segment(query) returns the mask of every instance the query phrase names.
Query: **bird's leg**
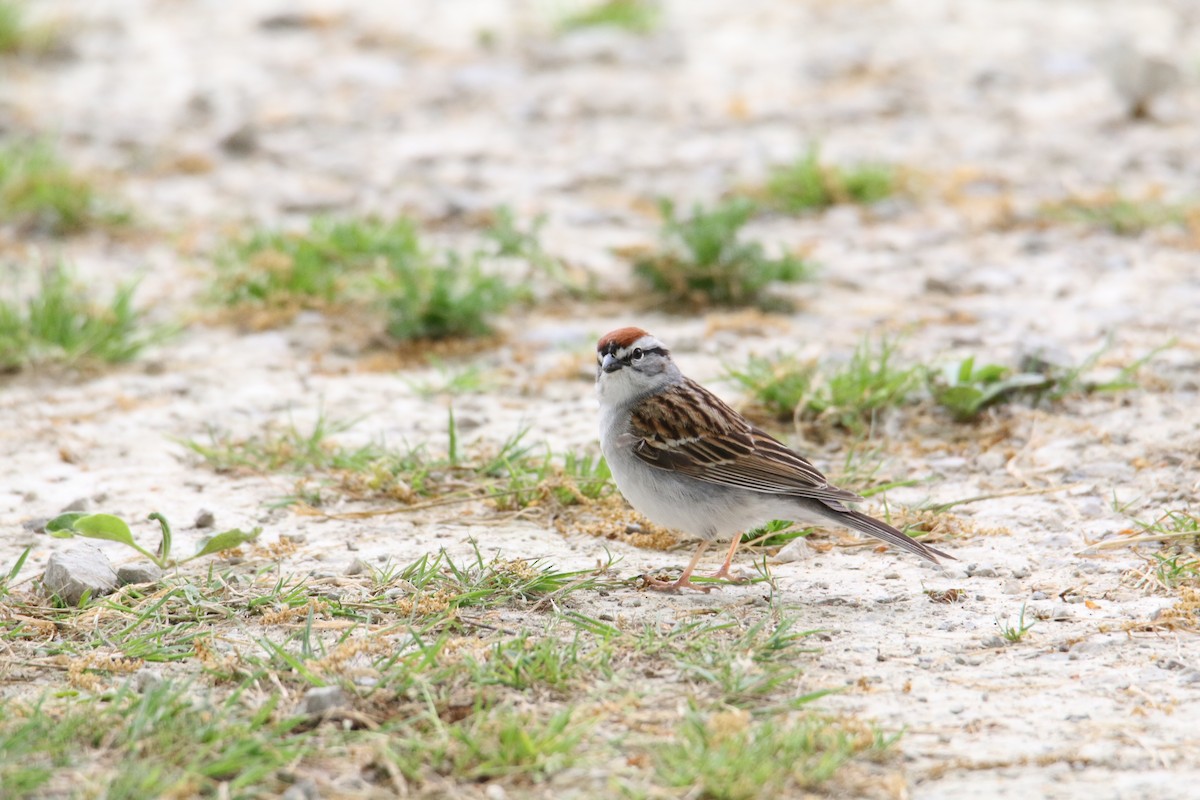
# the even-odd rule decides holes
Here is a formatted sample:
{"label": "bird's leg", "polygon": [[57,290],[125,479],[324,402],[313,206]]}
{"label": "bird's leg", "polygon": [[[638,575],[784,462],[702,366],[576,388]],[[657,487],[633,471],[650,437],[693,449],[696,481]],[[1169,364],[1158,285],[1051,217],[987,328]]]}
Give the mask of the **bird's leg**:
{"label": "bird's leg", "polygon": [[702,541],[696,550],[691,560],[679,578],[674,582],[645,578],[648,588],[657,590],[674,592],[687,588],[707,593],[714,587],[708,586],[703,586],[692,583],[690,579],[692,574],[707,546],[708,541]]}
{"label": "bird's leg", "polygon": [[725,579],[733,583],[745,582],[746,578],[730,576],[730,570],[732,559],[741,540],[741,533],[735,533],[723,564],[719,570],[711,576],[716,579]]}

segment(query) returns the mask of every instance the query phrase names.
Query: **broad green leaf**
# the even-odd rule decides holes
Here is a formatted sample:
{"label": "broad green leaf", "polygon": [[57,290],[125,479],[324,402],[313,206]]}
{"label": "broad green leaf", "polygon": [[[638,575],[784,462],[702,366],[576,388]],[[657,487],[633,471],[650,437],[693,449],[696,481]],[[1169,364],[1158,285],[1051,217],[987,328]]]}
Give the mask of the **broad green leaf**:
{"label": "broad green leaf", "polygon": [[239,529],[233,529],[216,534],[205,542],[192,558],[195,558],[235,548],[245,543],[252,541],[258,537],[262,530],[259,526],[249,532],[245,532]]}
{"label": "broad green leaf", "polygon": [[937,394],[938,402],[953,412],[955,416],[964,421],[971,419],[981,410],[981,391],[972,386],[951,386],[940,390]]}
{"label": "broad green leaf", "polygon": [[135,546],[131,531],[128,525],[121,518],[108,514],[90,514],[82,517],[76,521],[72,527],[79,534],[85,537],[119,542],[131,546]]}
{"label": "broad green leaf", "polygon": [[73,535],[75,521],[89,515],[87,513],[81,512],[70,512],[62,514],[48,522],[45,528],[46,532],[59,538],[68,538]]}

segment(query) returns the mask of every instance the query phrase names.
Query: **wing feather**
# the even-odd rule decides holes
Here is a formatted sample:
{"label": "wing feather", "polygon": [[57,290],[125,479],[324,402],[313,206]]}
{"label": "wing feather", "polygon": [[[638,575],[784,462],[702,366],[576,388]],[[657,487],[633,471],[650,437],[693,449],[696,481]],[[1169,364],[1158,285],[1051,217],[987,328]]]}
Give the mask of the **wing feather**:
{"label": "wing feather", "polygon": [[860,502],[861,496],[831,485],[822,473],[810,462],[746,420],[713,394],[689,378],[667,391],[646,398],[633,412],[625,442],[642,461],[651,466],[688,475],[711,483],[769,493],[811,498],[831,503]]}

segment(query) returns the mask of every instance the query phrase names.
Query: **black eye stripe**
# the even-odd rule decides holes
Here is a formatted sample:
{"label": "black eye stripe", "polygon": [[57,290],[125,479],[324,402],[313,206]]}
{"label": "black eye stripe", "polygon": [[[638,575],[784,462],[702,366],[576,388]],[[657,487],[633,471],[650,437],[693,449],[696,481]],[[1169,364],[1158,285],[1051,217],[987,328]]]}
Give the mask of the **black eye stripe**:
{"label": "black eye stripe", "polygon": [[[655,347],[651,348],[635,348],[635,350],[641,350],[643,355],[655,354],[663,356],[668,355],[668,351],[662,347]],[[631,365],[633,360],[633,353],[632,351],[620,360],[627,365]]]}
{"label": "black eye stripe", "polygon": [[[598,351],[598,360],[603,360],[604,356],[609,355],[618,356],[622,363],[627,365],[631,363],[632,359],[632,350],[623,357],[619,357],[618,353],[622,348],[618,346],[615,342],[610,342],[607,346]],[[664,357],[669,355],[669,351],[661,345],[649,348],[633,348],[642,350],[643,355],[656,354]]]}

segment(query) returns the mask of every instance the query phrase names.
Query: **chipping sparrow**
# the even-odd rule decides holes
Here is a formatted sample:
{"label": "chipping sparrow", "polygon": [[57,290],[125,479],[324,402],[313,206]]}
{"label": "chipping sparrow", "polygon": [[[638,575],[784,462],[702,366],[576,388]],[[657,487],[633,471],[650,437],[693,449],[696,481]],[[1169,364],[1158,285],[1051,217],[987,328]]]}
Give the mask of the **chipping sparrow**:
{"label": "chipping sparrow", "polygon": [[689,580],[709,540],[734,538],[716,578],[726,578],[742,531],[774,519],[789,519],[819,525],[839,525],[873,536],[936,563],[939,557],[954,558],[907,536],[888,524],[849,508],[846,503],[861,502],[859,495],[831,485],[810,462],[759,429],[702,386],[681,374],[662,342],[642,329],[628,326],[608,333],[598,341],[597,390],[600,408],[600,441],[617,487],[634,508],[656,523],[702,538],[702,542],[677,582],[651,581],[651,587],[672,590],[691,588],[708,591]]}

